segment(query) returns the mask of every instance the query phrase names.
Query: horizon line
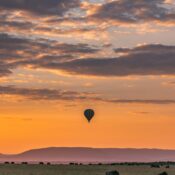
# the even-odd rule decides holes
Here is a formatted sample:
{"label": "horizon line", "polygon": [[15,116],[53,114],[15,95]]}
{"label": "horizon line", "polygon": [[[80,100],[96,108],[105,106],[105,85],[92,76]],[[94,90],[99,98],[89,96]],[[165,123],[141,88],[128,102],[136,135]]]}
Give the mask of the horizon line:
{"label": "horizon line", "polygon": [[24,150],[20,152],[14,153],[4,153],[0,152],[0,155],[15,155],[22,154],[29,151],[39,150],[46,149],[62,148],[72,149],[70,148],[89,149],[125,149],[140,150],[153,150],[168,151],[175,151],[175,147],[174,149],[164,148],[146,148],[142,147],[138,148],[132,147],[97,147],[83,146],[85,147],[81,146],[51,146],[47,147],[44,147],[32,148]]}

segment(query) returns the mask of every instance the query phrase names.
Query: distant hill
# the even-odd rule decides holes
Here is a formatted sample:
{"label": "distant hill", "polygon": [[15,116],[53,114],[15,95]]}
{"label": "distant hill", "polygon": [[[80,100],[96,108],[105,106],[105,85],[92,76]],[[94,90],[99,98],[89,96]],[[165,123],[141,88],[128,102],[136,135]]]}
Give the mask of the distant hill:
{"label": "distant hill", "polygon": [[0,153],[0,158],[4,157],[5,155]]}
{"label": "distant hill", "polygon": [[71,162],[143,162],[164,161],[175,161],[175,150],[171,150],[151,149],[131,149],[109,148],[87,148],[75,147],[71,148],[67,147],[51,147],[49,148],[35,149],[24,152],[19,154],[11,155],[6,155],[0,154],[0,161],[43,161],[64,162],[62,163]]}

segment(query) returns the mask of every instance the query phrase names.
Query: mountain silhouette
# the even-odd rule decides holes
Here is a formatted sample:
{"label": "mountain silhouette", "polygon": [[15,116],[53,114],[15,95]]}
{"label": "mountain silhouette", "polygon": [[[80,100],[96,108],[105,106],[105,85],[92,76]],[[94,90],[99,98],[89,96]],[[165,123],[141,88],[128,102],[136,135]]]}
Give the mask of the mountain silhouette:
{"label": "mountain silhouette", "polygon": [[175,161],[175,150],[171,150],[151,149],[136,149],[130,148],[132,149],[124,148],[93,148],[71,147],[51,147],[49,148],[33,149],[28,151],[22,152],[24,153],[10,155],[0,154],[0,161],[33,161],[43,161],[60,162],[64,163],[69,162],[143,162],[164,161]]}

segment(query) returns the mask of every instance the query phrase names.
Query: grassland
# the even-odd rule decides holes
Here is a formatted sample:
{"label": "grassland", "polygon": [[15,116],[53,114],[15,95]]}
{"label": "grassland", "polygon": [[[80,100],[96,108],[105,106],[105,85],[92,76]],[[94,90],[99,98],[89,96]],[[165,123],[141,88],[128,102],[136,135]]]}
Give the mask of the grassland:
{"label": "grassland", "polygon": [[114,166],[108,165],[19,165],[15,164],[13,165],[9,164],[5,165],[6,164],[1,164],[0,167],[0,175],[105,175],[105,171],[115,170],[119,171],[121,175],[157,175],[162,172],[165,171],[170,175],[175,175],[175,166],[171,166],[171,167],[167,169],[163,166],[160,168],[152,168],[148,165],[131,166],[123,165],[112,165]]}

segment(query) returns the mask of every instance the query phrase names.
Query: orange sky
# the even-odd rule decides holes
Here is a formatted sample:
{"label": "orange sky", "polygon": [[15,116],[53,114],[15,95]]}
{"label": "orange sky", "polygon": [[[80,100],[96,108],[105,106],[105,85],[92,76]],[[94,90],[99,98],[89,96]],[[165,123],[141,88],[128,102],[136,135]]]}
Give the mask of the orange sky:
{"label": "orange sky", "polygon": [[94,104],[92,105],[96,111],[96,115],[90,124],[86,120],[83,115],[83,109],[87,104],[80,103],[75,106],[70,106],[60,105],[60,102],[47,104],[48,103],[36,103],[32,104],[31,102],[27,107],[26,104],[13,104],[9,107],[1,106],[1,122],[0,120],[1,130],[0,134],[1,140],[1,149],[3,153],[13,153],[20,152],[27,149],[44,147],[55,146],[79,146],[102,147],[120,147],[149,148],[166,148],[173,149],[175,144],[173,141],[174,126],[175,122],[173,111],[174,105],[169,105],[165,107],[162,107],[158,105],[141,105],[137,104],[129,105],[123,105],[100,103]]}

